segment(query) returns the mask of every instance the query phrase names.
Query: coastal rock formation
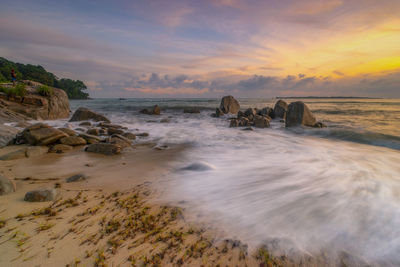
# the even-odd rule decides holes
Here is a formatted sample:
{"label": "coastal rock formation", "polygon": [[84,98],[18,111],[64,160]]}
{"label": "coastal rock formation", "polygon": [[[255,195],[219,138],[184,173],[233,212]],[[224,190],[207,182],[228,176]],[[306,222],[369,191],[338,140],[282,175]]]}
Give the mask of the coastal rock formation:
{"label": "coastal rock formation", "polygon": [[98,121],[102,121],[110,123],[110,120],[104,116],[100,114],[83,107],[79,107],[74,113],[71,119],[70,120],[71,122],[76,121],[85,121],[89,120]]}
{"label": "coastal rock formation", "polygon": [[30,191],[25,194],[24,201],[33,202],[37,202],[52,201],[56,199],[58,193],[56,189],[40,189],[38,190]]}
{"label": "coastal rock formation", "polygon": [[297,102],[292,102],[288,107],[288,109],[286,115],[285,126],[288,127],[303,125],[304,126],[314,127],[317,123],[316,119],[307,106],[304,102],[300,101],[295,101]]}
{"label": "coastal rock formation", "polygon": [[266,128],[270,126],[270,121],[266,116],[256,115],[255,114],[254,121],[254,127],[261,128]]}
{"label": "coastal rock formation", "polygon": [[91,144],[86,147],[85,151],[94,153],[98,153],[106,155],[112,155],[119,154],[121,151],[121,146],[120,146],[116,144],[102,143],[99,143],[95,144]]}
{"label": "coastal rock formation", "polygon": [[184,108],[183,114],[184,113],[192,113],[190,114],[196,113],[200,113],[200,109],[198,108]]}
{"label": "coastal rock formation", "polygon": [[[23,81],[25,84],[26,94],[22,97],[18,96],[10,97],[0,92],[0,104],[3,114],[4,109],[12,111],[8,115],[10,121],[14,121],[23,120],[27,117],[31,119],[40,120],[44,120],[66,118],[69,116],[69,103],[67,94],[63,90],[56,88],[50,88],[52,93],[46,96],[40,95],[36,89],[44,85],[36,82],[27,81]],[[11,85],[6,84],[5,86],[10,87]]]}
{"label": "coastal rock formation", "polygon": [[275,116],[274,109],[273,109],[269,107],[266,107],[262,109],[257,112],[257,114],[263,116],[265,115],[270,117],[271,118],[275,118]]}
{"label": "coastal rock formation", "polygon": [[238,112],[240,108],[240,104],[239,103],[233,96],[229,95],[230,96],[225,96],[221,99],[220,108],[225,114],[230,113],[234,114]]}
{"label": "coastal rock formation", "polygon": [[151,110],[149,109],[144,109],[140,110],[140,113],[148,115],[160,115],[161,113],[161,108],[157,105],[155,105]]}
{"label": "coastal rock formation", "polygon": [[43,123],[38,123],[25,128],[17,137],[16,144],[23,143],[27,143],[31,145],[48,145],[56,142],[60,139],[69,136],[64,132],[49,126]]}
{"label": "coastal rock formation", "polygon": [[237,117],[238,118],[231,119],[230,123],[230,127],[248,127],[252,126],[260,128],[266,128],[270,126],[270,122],[271,118],[267,115],[263,113],[268,113],[268,108],[266,108],[260,111],[255,108],[248,108],[245,112],[239,111]]}
{"label": "coastal rock formation", "polygon": [[275,105],[274,108],[274,116],[277,118],[281,118],[285,119],[287,110],[288,110],[288,105],[285,101],[281,100],[278,100]]}
{"label": "coastal rock formation", "polygon": [[53,146],[49,149],[49,152],[54,153],[64,153],[73,149],[73,147],[68,145],[61,144],[57,144]]}
{"label": "coastal rock formation", "polygon": [[67,136],[69,137],[64,137],[60,139],[61,144],[72,146],[85,145],[86,145],[87,142],[86,141],[84,138],[77,136]]}
{"label": "coastal rock formation", "polygon": [[0,195],[3,195],[8,194],[16,191],[16,187],[15,183],[11,180],[1,175],[0,176]]}

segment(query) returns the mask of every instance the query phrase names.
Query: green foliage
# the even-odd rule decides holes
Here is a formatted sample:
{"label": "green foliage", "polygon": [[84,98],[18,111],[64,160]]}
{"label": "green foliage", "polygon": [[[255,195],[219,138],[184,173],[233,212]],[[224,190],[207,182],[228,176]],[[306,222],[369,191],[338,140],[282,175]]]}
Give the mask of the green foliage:
{"label": "green foliage", "polygon": [[9,97],[13,97],[17,96],[21,97],[25,96],[25,95],[27,92],[25,84],[21,84],[21,83],[15,86],[10,88],[8,87],[0,86],[0,91],[4,93]]}
{"label": "green foliage", "polygon": [[4,58],[0,57],[0,82],[11,82],[11,70],[14,69],[18,80],[30,80],[42,83],[43,84],[52,87],[60,88],[66,92],[69,98],[74,99],[87,99],[89,96],[89,94],[83,91],[87,89],[85,84],[81,81],[77,80],[73,80],[64,78],[60,79],[52,73],[46,71],[42,66],[38,66],[27,64],[15,63]]}
{"label": "green foliage", "polygon": [[41,86],[36,89],[39,94],[43,96],[49,96],[53,94],[53,89],[50,87],[46,85],[43,85]]}

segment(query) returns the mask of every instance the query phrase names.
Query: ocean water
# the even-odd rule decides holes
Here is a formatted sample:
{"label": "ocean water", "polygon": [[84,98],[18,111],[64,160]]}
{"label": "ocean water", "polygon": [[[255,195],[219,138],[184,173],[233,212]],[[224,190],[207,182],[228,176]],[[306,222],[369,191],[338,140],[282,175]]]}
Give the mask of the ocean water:
{"label": "ocean water", "polygon": [[[204,219],[217,224],[252,246],[273,243],[276,250],[282,254],[298,251],[312,255],[323,253],[334,262],[338,255],[349,254],[368,264],[388,266],[400,266],[400,100],[388,99],[303,99],[319,120],[329,126],[323,129],[300,128],[287,129],[277,120],[272,122],[271,128],[244,132],[241,128],[229,128],[228,116],[213,119],[210,115],[220,103],[218,99],[97,99],[88,101],[71,101],[71,110],[84,106],[102,113],[109,117],[113,122],[126,126],[132,131],[148,131],[151,139],[159,144],[186,144],[188,148],[165,177],[163,185],[167,187],[166,201],[183,201],[194,211],[202,214]],[[239,99],[242,108],[273,106],[275,99]],[[162,107],[162,116],[151,116],[139,114],[139,110],[156,104]],[[201,114],[183,114],[183,107],[200,107]],[[169,118],[170,123],[159,123],[164,118]],[[66,120],[52,123],[65,124]]]}

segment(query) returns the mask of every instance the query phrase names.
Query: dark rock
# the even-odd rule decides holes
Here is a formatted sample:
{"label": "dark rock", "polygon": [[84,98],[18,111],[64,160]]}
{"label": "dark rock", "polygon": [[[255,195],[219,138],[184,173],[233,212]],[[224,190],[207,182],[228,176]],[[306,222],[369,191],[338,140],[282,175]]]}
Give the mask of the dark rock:
{"label": "dark rock", "polygon": [[143,133],[137,133],[136,136],[143,137],[148,137],[149,135],[150,134],[145,132]]}
{"label": "dark rock", "polygon": [[241,111],[238,111],[237,116],[238,120],[240,117],[246,117],[245,113]]}
{"label": "dark rock", "polygon": [[220,108],[216,108],[215,117],[219,117],[223,115],[224,115],[224,113]]}
{"label": "dark rock", "polygon": [[80,123],[79,126],[91,126],[91,123],[87,121]]}
{"label": "dark rock", "polygon": [[78,174],[74,175],[66,179],[67,184],[68,183],[80,181],[85,180],[87,179],[86,175],[82,174]]}
{"label": "dark rock", "polygon": [[251,115],[253,116],[257,114],[257,112],[255,108],[248,108],[244,113],[246,117],[250,116]]}
{"label": "dark rock", "polygon": [[160,120],[160,123],[169,123],[170,121],[170,119],[168,118],[164,118]]}
{"label": "dark rock", "polygon": [[241,127],[250,126],[250,122],[248,118],[242,117],[240,118],[239,119],[239,126]]}
{"label": "dark rock", "polygon": [[[48,145],[56,142],[60,139],[69,136],[64,132],[49,126],[43,123],[38,123],[24,129],[22,133],[18,135],[17,139],[23,139],[23,143],[28,143],[31,145]],[[20,143],[20,141],[16,142]]]}
{"label": "dark rock", "polygon": [[70,120],[71,122],[74,121],[85,121],[89,120],[96,121],[104,121],[109,123],[110,121],[106,117],[102,115],[92,111],[86,108],[82,107],[81,107],[77,109]]}
{"label": "dark rock", "polygon": [[244,131],[253,131],[255,130],[251,127],[247,127],[242,130]]}
{"label": "dark rock", "polygon": [[95,144],[91,144],[86,147],[85,151],[94,153],[98,153],[106,155],[112,155],[119,154],[121,151],[121,146],[120,146],[116,144],[102,143],[99,143]]}
{"label": "dark rock", "polygon": [[232,119],[230,122],[230,126],[228,127],[238,127],[239,125],[239,120],[237,119]]}
{"label": "dark rock", "polygon": [[220,108],[225,114],[230,113],[234,114],[238,112],[240,108],[240,104],[239,103],[234,97],[229,95],[230,96],[225,96],[221,99]]}
{"label": "dark rock", "polygon": [[73,149],[73,147],[69,145],[59,144],[55,144],[57,145],[52,146],[49,151],[49,152],[54,153],[66,153],[64,152],[69,151]]}
{"label": "dark rock", "polygon": [[276,118],[281,118],[285,119],[287,110],[288,110],[288,105],[285,101],[281,100],[278,100],[275,105],[274,108],[274,114]]}
{"label": "dark rock", "polygon": [[316,122],[313,127],[318,128],[326,128],[327,127],[324,123],[320,122]]}
{"label": "dark rock", "polygon": [[99,136],[100,134],[100,129],[96,128],[91,128],[93,129],[88,129],[87,132],[87,134],[92,135]]}
{"label": "dark rock", "polygon": [[273,109],[269,107],[266,107],[262,109],[257,112],[257,114],[262,116],[265,115],[269,116],[270,118],[274,118],[275,116],[274,111]]}
{"label": "dark rock", "polygon": [[186,113],[192,113],[190,114],[196,113],[200,113],[200,109],[198,108],[185,108],[183,112]]}
{"label": "dark rock", "polygon": [[30,191],[25,194],[24,201],[32,202],[36,202],[53,201],[57,196],[57,190],[55,189],[42,189],[38,190]]}
{"label": "dark rock", "polygon": [[0,176],[0,195],[3,195],[8,194],[16,191],[16,187],[15,183],[11,180],[1,175]]}
{"label": "dark rock", "polygon": [[68,136],[70,137],[65,137],[60,139],[60,142],[65,145],[75,146],[82,145],[86,145],[87,142],[86,141],[84,138],[77,136]]}
{"label": "dark rock", "polygon": [[316,123],[317,122],[314,116],[309,109],[305,103],[301,101],[296,101],[298,102],[293,102],[288,106],[288,110],[286,114],[285,125],[287,127],[298,126],[300,125],[313,127]]}
{"label": "dark rock", "polygon": [[140,110],[140,113],[148,115],[159,115],[161,114],[161,110],[159,106],[157,105],[155,105],[151,110],[149,109],[144,109]]}
{"label": "dark rock", "polygon": [[214,167],[206,163],[201,162],[197,162],[189,165],[180,169],[180,170],[187,171],[206,171],[214,169]]}
{"label": "dark rock", "polygon": [[97,124],[98,127],[105,128],[109,128],[122,129],[127,128],[120,125],[108,123],[100,122],[101,123]]}
{"label": "dark rock", "polygon": [[258,115],[256,115],[254,119],[254,127],[261,128],[266,128],[270,126],[270,122],[269,117]]}
{"label": "dark rock", "polygon": [[160,150],[160,151],[164,150],[168,150],[170,148],[166,145],[158,145],[154,147],[152,147],[156,150]]}
{"label": "dark rock", "polygon": [[107,132],[108,134],[109,135],[118,134],[122,134],[125,132],[121,129],[113,128],[108,128]]}
{"label": "dark rock", "polygon": [[128,132],[124,133],[121,135],[131,140],[135,140],[136,139],[136,135],[132,133]]}

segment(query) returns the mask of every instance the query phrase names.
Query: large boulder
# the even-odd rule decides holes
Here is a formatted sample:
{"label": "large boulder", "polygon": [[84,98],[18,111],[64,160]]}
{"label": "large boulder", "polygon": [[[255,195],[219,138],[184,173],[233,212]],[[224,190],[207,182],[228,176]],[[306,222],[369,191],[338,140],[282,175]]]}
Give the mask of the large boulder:
{"label": "large boulder", "polygon": [[112,144],[116,144],[120,146],[122,148],[131,147],[132,145],[131,140],[121,135],[115,134],[106,139],[106,142]]}
{"label": "large boulder", "polygon": [[56,142],[60,139],[69,135],[64,132],[49,126],[43,123],[38,123],[28,127],[24,129],[22,133],[17,136],[17,143],[27,143],[31,145],[40,145],[42,146],[51,144]]}
{"label": "large boulder", "polygon": [[16,191],[16,187],[15,183],[11,180],[1,175],[0,176],[0,195],[3,195],[8,194]]}
{"label": "large boulder", "polygon": [[288,105],[285,101],[281,100],[278,100],[275,104],[273,112],[274,112],[274,116],[278,118],[282,118],[285,119],[287,110],[288,110]]}
{"label": "large boulder", "polygon": [[98,153],[106,155],[112,155],[119,154],[121,151],[121,146],[120,146],[116,144],[102,143],[99,143],[95,144],[91,144],[86,147],[85,151],[94,153]]}
{"label": "large boulder", "polygon": [[30,191],[25,194],[24,201],[33,202],[37,202],[52,201],[56,199],[58,193],[56,189],[40,189],[38,190]]}
{"label": "large boulder", "polygon": [[157,105],[156,105],[151,109],[144,109],[140,110],[140,113],[148,115],[160,115],[161,113],[161,108]]}
{"label": "large boulder", "polygon": [[86,140],[84,138],[77,136],[67,136],[69,137],[64,137],[60,139],[61,144],[72,146],[85,145],[87,144]]}
{"label": "large boulder", "polygon": [[83,107],[79,107],[74,113],[71,119],[70,120],[71,122],[76,121],[85,121],[89,120],[98,121],[110,122],[110,120],[104,116],[100,114]]}
{"label": "large boulder", "polygon": [[297,102],[293,102],[288,106],[288,110],[286,114],[285,126],[287,127],[298,126],[300,125],[314,127],[317,123],[316,119],[307,106],[304,102],[300,101],[295,101]]}
{"label": "large boulder", "polygon": [[230,113],[234,114],[238,112],[240,108],[240,104],[239,103],[234,97],[229,95],[230,96],[225,96],[221,99],[220,108],[225,114]]}

